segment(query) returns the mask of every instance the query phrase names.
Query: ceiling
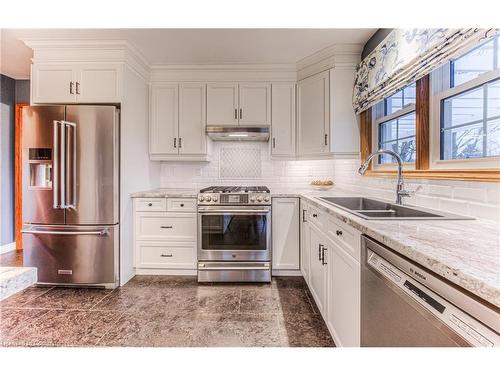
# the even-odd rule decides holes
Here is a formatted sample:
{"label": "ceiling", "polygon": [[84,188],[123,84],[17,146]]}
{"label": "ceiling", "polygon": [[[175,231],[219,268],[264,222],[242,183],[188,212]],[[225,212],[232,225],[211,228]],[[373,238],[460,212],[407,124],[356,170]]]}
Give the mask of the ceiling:
{"label": "ceiling", "polygon": [[20,79],[29,78],[32,51],[22,43],[21,39],[70,39],[74,38],[91,39],[126,39],[135,46],[151,64],[286,64],[295,62],[333,44],[348,43],[364,45],[377,29],[361,28],[363,29],[1,29],[1,49],[0,72],[13,78]]}

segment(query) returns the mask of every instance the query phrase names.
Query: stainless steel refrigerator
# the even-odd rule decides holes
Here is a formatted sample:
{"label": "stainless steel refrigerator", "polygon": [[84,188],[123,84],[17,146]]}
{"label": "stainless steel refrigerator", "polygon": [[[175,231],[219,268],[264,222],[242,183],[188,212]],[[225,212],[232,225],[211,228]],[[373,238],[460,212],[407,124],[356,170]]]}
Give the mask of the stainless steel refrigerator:
{"label": "stainless steel refrigerator", "polygon": [[24,107],[22,112],[23,220],[23,247],[24,265],[38,268],[38,284],[74,285],[79,286],[97,285],[112,288],[118,285],[119,239],[119,110],[113,106],[62,105],[58,106],[36,106]]}

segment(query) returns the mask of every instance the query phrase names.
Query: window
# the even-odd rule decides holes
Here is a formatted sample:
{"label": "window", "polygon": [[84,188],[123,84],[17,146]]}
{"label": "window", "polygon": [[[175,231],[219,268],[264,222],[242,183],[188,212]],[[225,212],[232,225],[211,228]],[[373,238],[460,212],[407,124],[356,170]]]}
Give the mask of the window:
{"label": "window", "polygon": [[441,160],[454,160],[475,159],[500,156],[500,103],[499,44],[499,37],[497,36],[463,55],[450,63],[450,89],[440,95],[440,150],[439,155]]}
{"label": "window", "polygon": [[[377,123],[378,133],[378,149],[388,149],[399,154],[404,162],[410,163],[415,162],[416,150],[415,135],[415,120],[416,84],[412,83],[383,101],[383,112],[384,116],[378,119]],[[394,160],[388,155],[380,155],[378,159],[378,164],[385,164],[394,163]]]}

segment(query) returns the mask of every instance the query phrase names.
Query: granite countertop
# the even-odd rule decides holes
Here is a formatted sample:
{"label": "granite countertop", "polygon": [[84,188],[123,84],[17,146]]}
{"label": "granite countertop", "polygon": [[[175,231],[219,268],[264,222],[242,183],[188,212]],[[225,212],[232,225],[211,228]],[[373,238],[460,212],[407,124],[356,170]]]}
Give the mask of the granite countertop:
{"label": "granite countertop", "polygon": [[[500,308],[500,223],[486,220],[432,220],[392,221],[366,220],[351,214],[318,199],[319,196],[360,196],[357,194],[335,188],[325,191],[318,191],[307,189],[275,189],[271,191],[273,197],[300,197],[306,199],[309,203],[325,210],[334,216],[363,233],[407,257],[496,306]],[[131,197],[196,197],[198,191],[194,189],[157,189],[132,194]]]}
{"label": "granite countertop", "polygon": [[299,195],[310,203],[325,210],[332,215],[372,238],[430,270],[500,308],[500,223],[486,220],[430,220],[392,221],[366,220],[351,214],[318,199],[318,196],[353,196],[360,195],[335,190],[321,193],[304,193]]}

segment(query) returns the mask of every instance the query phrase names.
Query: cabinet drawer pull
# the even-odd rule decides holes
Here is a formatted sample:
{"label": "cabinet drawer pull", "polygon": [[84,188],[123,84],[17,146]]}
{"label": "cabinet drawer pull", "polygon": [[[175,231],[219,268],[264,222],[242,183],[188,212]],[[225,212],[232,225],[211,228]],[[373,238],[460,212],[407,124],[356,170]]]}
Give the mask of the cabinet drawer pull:
{"label": "cabinet drawer pull", "polygon": [[173,141],[173,147],[176,148],[177,148],[177,138],[175,138],[173,139],[174,143]]}
{"label": "cabinet drawer pull", "polygon": [[322,261],[322,255],[321,257],[322,249],[323,245],[319,244],[318,251],[318,260]]}
{"label": "cabinet drawer pull", "polygon": [[173,257],[173,254],[167,254],[163,253],[159,256],[164,257]]}
{"label": "cabinet drawer pull", "polygon": [[242,119],[242,110],[240,107],[240,119]]}
{"label": "cabinet drawer pull", "polygon": [[69,88],[70,94],[73,94],[73,82],[70,82],[70,90]]}
{"label": "cabinet drawer pull", "polygon": [[303,214],[302,216],[303,222],[307,222],[306,217],[306,211],[308,210],[303,209]]}
{"label": "cabinet drawer pull", "polygon": [[344,233],[340,230],[336,230],[336,235],[338,236],[340,236]]}
{"label": "cabinet drawer pull", "polygon": [[183,147],[182,146],[182,138],[179,138],[178,144],[179,142],[179,148]]}
{"label": "cabinet drawer pull", "polygon": [[324,137],[324,141],[326,147],[328,144],[328,134],[325,134]]}
{"label": "cabinet drawer pull", "polygon": [[165,229],[171,229],[174,227],[172,226],[160,226],[160,228]]}
{"label": "cabinet drawer pull", "polygon": [[237,113],[237,109],[233,110],[235,111],[234,118],[237,119],[238,117]]}
{"label": "cabinet drawer pull", "polygon": [[153,204],[152,203],[148,203],[148,206],[151,207],[152,207]]}
{"label": "cabinet drawer pull", "polygon": [[322,250],[322,255],[321,259],[322,265],[327,265],[327,262],[325,262],[325,250],[327,250],[326,246],[325,248],[324,246]]}
{"label": "cabinet drawer pull", "polygon": [[274,138],[273,136],[272,140],[272,144],[273,146],[271,147],[275,148],[276,146],[275,136]]}
{"label": "cabinet drawer pull", "polygon": [[80,85],[79,82],[76,82],[76,94],[78,94],[79,96],[80,92],[80,88],[79,90]]}

